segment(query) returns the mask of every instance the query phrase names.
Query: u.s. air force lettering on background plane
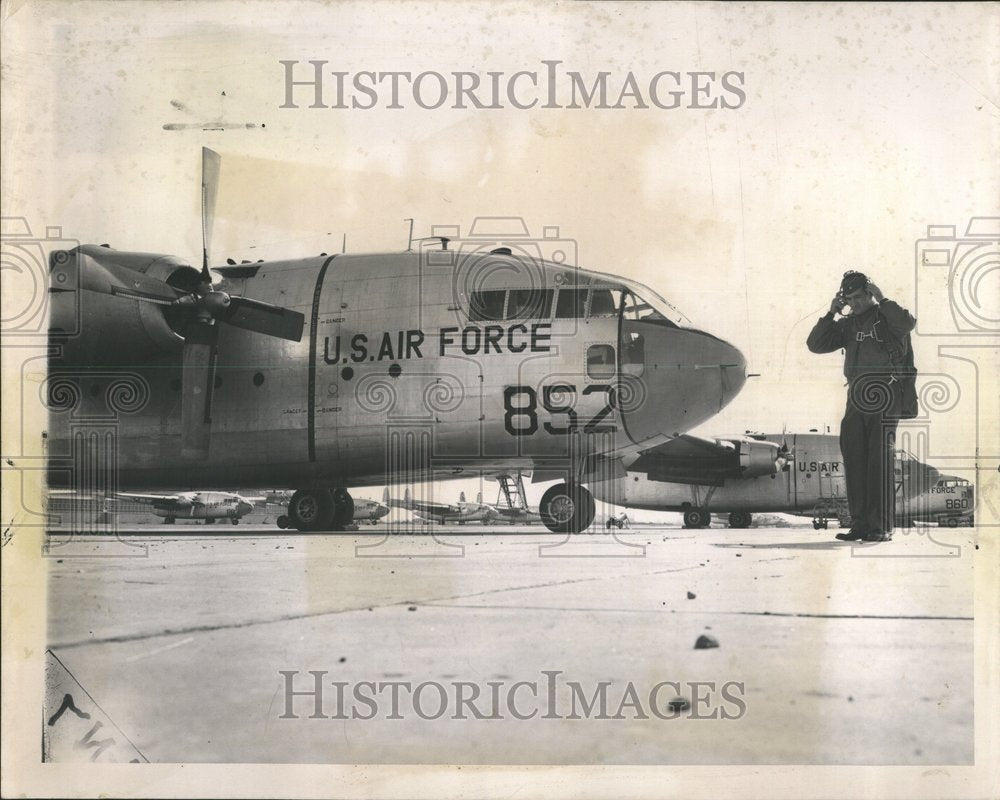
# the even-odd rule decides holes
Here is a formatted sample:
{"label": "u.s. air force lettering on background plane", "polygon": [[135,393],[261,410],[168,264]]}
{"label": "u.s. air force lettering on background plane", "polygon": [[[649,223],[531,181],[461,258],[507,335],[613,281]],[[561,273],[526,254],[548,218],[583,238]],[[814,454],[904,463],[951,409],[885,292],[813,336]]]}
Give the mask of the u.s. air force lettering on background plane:
{"label": "u.s. air force lettering on background plane", "polygon": [[336,255],[210,268],[208,254],[219,165],[216,153],[203,153],[203,261],[201,271],[173,256],[127,252],[90,244],[52,254],[51,265],[53,357],[50,362],[49,481],[67,483],[84,445],[73,439],[72,421],[107,402],[110,381],[133,381],[133,392],[116,420],[117,479],[121,488],[293,486],[288,521],[299,530],[321,530],[351,521],[353,503],[347,488],[423,474],[450,477],[544,467],[564,477],[543,496],[539,511],[549,529],[576,533],[592,522],[595,502],[581,481],[600,464],[659,445],[713,416],[735,396],[746,381],[745,360],[735,346],[694,328],[655,291],[627,279],[573,267],[556,256],[544,258],[536,240],[439,239],[415,252],[368,255]]}

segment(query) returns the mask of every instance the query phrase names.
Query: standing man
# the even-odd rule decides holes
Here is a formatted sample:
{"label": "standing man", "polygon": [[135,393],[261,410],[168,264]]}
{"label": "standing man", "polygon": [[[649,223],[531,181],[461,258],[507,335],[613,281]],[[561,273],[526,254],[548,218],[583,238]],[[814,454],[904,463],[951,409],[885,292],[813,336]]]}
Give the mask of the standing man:
{"label": "standing man", "polygon": [[901,407],[899,344],[908,342],[908,336],[915,326],[915,318],[897,303],[886,299],[879,288],[860,272],[848,271],[845,275],[828,313],[817,322],[808,336],[807,345],[812,353],[828,353],[843,348],[845,353],[844,372],[848,382],[848,398],[840,433],[840,445],[844,463],[848,500],[852,523],[849,533],[836,534],[840,540],[890,541],[894,518],[894,452],[895,434]]}

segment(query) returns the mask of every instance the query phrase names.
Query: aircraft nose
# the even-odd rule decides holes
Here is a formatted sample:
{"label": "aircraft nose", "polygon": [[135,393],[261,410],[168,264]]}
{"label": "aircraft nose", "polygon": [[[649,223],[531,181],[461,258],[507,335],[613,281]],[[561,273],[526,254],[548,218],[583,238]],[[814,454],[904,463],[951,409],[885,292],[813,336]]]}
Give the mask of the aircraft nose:
{"label": "aircraft nose", "polygon": [[245,515],[250,513],[254,507],[249,503],[241,500],[238,507],[241,515]]}
{"label": "aircraft nose", "polygon": [[643,330],[643,351],[641,367],[624,365],[622,381],[622,417],[626,432],[634,443],[639,444],[663,435],[673,435],[693,428],[715,415],[739,393],[746,381],[746,359],[737,347],[717,337],[702,331],[686,329],[647,330]]}

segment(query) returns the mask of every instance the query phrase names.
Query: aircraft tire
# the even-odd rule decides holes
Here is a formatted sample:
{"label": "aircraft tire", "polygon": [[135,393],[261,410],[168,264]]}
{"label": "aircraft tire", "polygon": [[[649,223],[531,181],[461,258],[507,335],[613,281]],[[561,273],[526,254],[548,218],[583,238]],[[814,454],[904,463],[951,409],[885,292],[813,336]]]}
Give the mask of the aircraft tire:
{"label": "aircraft tire", "polygon": [[539,505],[539,511],[543,522],[550,531],[561,533],[579,533],[587,529],[593,521],[596,511],[596,504],[592,494],[583,486],[571,486],[561,482],[551,487],[545,492]]}
{"label": "aircraft tire", "polygon": [[289,520],[288,516],[284,515],[277,516],[276,524],[278,528],[283,530],[289,528]]}
{"label": "aircraft tire", "polygon": [[236,527],[239,523],[239,519],[235,517],[231,519],[231,524]]}
{"label": "aircraft tire", "polygon": [[711,517],[710,513],[703,509],[698,508],[685,510],[683,517],[683,523],[685,528],[705,528],[709,527],[711,521]]}
{"label": "aircraft tire", "polygon": [[289,502],[288,515],[290,523],[298,530],[304,532],[311,532],[327,530],[332,526],[334,514],[334,504],[331,492],[325,489],[302,489],[296,491]]}
{"label": "aircraft tire", "polygon": [[749,528],[752,521],[752,515],[747,512],[734,512],[729,515],[728,522],[730,528]]}
{"label": "aircraft tire", "polygon": [[332,525],[335,530],[343,530],[345,527],[353,522],[355,508],[353,499],[349,492],[343,487],[333,488],[331,496],[333,506],[332,515]]}

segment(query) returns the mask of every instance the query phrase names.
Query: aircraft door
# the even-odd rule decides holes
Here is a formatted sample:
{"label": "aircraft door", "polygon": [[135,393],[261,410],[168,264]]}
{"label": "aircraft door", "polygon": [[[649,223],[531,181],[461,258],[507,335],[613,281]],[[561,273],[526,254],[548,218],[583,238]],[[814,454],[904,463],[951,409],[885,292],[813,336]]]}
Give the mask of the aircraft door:
{"label": "aircraft door", "polygon": [[310,331],[315,347],[308,391],[309,460],[315,462],[335,462],[340,458],[339,421],[346,378],[349,374],[351,349],[348,335],[346,343],[344,334],[346,287],[338,272],[336,258],[317,282],[313,313],[315,331]]}

